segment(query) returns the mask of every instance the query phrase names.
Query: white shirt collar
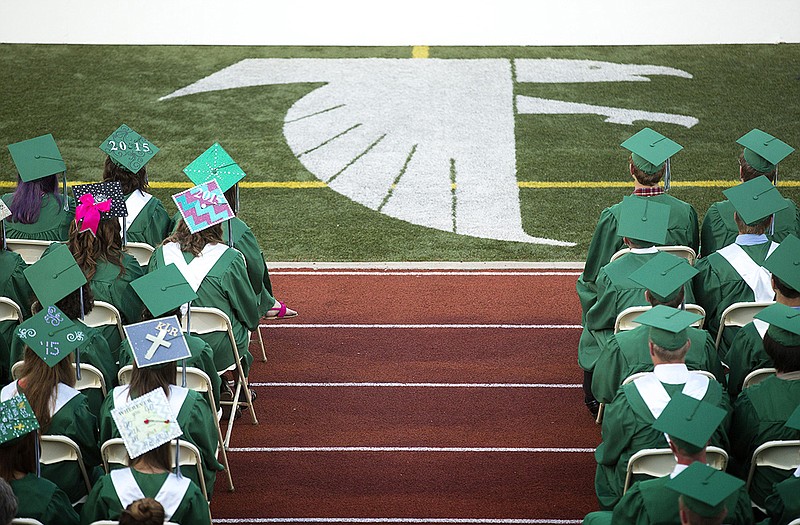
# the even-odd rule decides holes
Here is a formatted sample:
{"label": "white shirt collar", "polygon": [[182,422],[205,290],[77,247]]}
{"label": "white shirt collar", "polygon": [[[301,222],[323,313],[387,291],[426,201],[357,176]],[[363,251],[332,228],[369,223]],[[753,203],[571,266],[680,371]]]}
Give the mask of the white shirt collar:
{"label": "white shirt collar", "polygon": [[689,375],[688,369],[685,364],[681,363],[677,364],[662,364],[654,366],[654,372],[656,377],[661,383],[674,384],[684,384],[687,382]]}
{"label": "white shirt collar", "polygon": [[688,468],[688,465],[678,464],[676,464],[670,474],[670,479],[674,478]]}
{"label": "white shirt collar", "polygon": [[642,248],[631,248],[631,253],[638,254],[651,254],[658,253],[658,251],[657,247],[653,246],[654,247]]}

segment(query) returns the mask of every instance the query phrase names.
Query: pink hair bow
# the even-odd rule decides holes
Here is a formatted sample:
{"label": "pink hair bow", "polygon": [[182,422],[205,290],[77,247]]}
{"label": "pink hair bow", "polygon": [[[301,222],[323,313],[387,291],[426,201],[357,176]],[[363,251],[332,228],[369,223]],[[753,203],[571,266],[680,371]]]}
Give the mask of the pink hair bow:
{"label": "pink hair bow", "polygon": [[108,212],[111,208],[111,198],[102,202],[96,203],[93,195],[89,193],[82,195],[79,199],[80,203],[76,209],[75,216],[76,225],[79,225],[79,233],[88,230],[96,235],[101,216],[101,212]]}

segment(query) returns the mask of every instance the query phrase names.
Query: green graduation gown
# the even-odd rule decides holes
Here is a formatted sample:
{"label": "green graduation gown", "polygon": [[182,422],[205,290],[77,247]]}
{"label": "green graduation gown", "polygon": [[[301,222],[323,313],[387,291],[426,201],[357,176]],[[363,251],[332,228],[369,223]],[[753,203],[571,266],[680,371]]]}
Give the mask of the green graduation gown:
{"label": "green graduation gown", "polygon": [[763,348],[763,335],[769,325],[757,319],[741,328],[736,334],[725,357],[725,363],[729,367],[728,388],[731,399],[735,400],[741,392],[744,380],[749,373],[759,368],[773,367],[772,360]]}
{"label": "green graduation gown", "polygon": [[[649,350],[649,327],[639,326],[631,330],[622,332],[611,337],[608,344],[601,352],[596,364],[592,380],[592,391],[596,399],[603,403],[611,403],[624,379],[635,373],[654,370]],[[703,370],[711,372],[724,387],[725,375],[712,338],[705,330],[689,327],[688,332],[691,343],[684,362],[690,370]]]}
{"label": "green graduation gown", "polygon": [[[211,525],[208,506],[198,486],[186,478],[189,482],[188,486],[181,486],[174,473],[151,474],[139,472],[134,469],[120,469],[102,477],[95,485],[81,513],[80,521],[81,525],[88,525],[95,521],[106,519],[118,520],[121,513],[131,502],[140,497],[149,497],[157,499],[163,504],[168,500],[158,495],[166,483],[170,484],[166,490],[169,500],[176,500],[181,497],[172,514],[166,514],[165,520],[185,525]],[[123,496],[119,493],[114,480],[123,470],[131,472],[136,486],[131,490],[117,480],[123,490]],[[164,510],[171,509],[172,505],[167,504]]]}
{"label": "green graduation gown", "polygon": [[[64,206],[53,195],[49,194],[42,197],[42,205],[39,218],[34,224],[24,224],[16,222],[11,222],[10,217],[5,220],[6,236],[9,238],[54,241],[66,241],[68,237],[70,221],[74,220],[75,208],[75,200],[68,196],[68,211],[64,211]],[[13,194],[6,194],[1,197],[6,205],[10,205],[13,199]]]}
{"label": "green graduation gown", "polygon": [[[216,426],[216,416],[210,408],[202,395],[197,392],[177,386],[171,385],[169,398],[171,407],[177,414],[178,423],[183,431],[181,438],[197,446],[202,458],[203,472],[209,499],[212,495],[217,471],[222,470],[222,466],[217,460],[218,436]],[[100,443],[112,438],[121,437],[111,415],[111,411],[117,406],[121,406],[130,401],[128,384],[115,388],[106,398],[102,405],[99,419],[100,437]],[[183,474],[199,485],[199,479],[194,468],[182,467]]]}
{"label": "green graduation gown", "polygon": [[[34,299],[34,295],[24,275],[23,271],[27,266],[19,255],[13,252],[0,250],[0,296],[13,300],[20,307],[24,318],[31,317],[30,305]],[[9,350],[14,331],[19,323],[12,321],[0,321],[0,384],[5,384],[11,381],[9,363],[10,359]]]}
{"label": "green graduation gown", "polygon": [[[237,250],[227,249],[205,276],[196,291],[199,298],[192,302],[193,306],[215,307],[227,314],[230,320],[244,370],[247,375],[253,358],[249,351],[249,332],[257,329],[259,320],[257,300],[247,276],[244,259]],[[213,333],[200,336],[214,349],[214,359],[218,371],[229,369],[235,364],[227,333]],[[149,271],[153,271],[165,265],[164,246],[157,248],[150,262]],[[189,263],[195,258],[189,253],[182,253],[186,262]]]}
{"label": "green graduation gown", "polygon": [[18,501],[17,517],[33,518],[39,521],[44,525],[78,525],[79,517],[71,505],[65,493],[52,482],[43,478],[39,478],[32,472],[17,480],[11,480],[9,483]]}
{"label": "green graduation gown", "polygon": [[[127,206],[132,217],[135,212],[135,217],[126,219],[127,241],[145,243],[153,247],[157,246],[169,235],[173,228],[173,222],[160,200],[148,193],[137,190],[125,196]],[[122,218],[119,224],[122,228]]]}
{"label": "green graduation gown", "polygon": [[[768,377],[763,382],[744,389],[735,402],[731,428],[732,446],[732,460],[730,469],[742,478],[747,476],[754,450],[763,443],[773,440],[793,440],[800,439],[800,431],[788,428],[785,424],[789,417],[800,403],[800,373],[794,373],[795,379],[786,379],[776,376]],[[791,472],[768,467],[758,467],[754,474],[750,489],[750,494],[753,502],[763,508],[766,497],[772,492],[772,485],[789,477]]]}
{"label": "green graduation gown", "polygon": [[[658,395],[658,415],[669,400],[660,395],[665,391],[669,398],[679,391],[692,395],[699,395],[698,385],[707,385],[701,399],[730,411],[729,399],[720,384],[703,376],[689,373],[684,365],[659,365],[652,376],[647,376],[622,387],[612,402],[606,408],[602,425],[602,441],[595,451],[597,466],[595,481],[595,490],[602,510],[612,510],[622,496],[628,460],[635,452],[647,448],[664,448],[668,446],[664,434],[653,429],[652,425],[656,418],[639,388],[644,388],[646,395]],[[727,450],[727,417],[711,438],[711,444]],[[664,387],[660,391],[645,385],[645,381],[655,381]],[[659,378],[666,378],[669,382],[663,381]]]}
{"label": "green graduation gown", "polygon": [[775,485],[773,492],[767,498],[765,502],[765,508],[770,519],[769,525],[786,525],[793,520],[800,518],[800,476],[800,471],[796,471],[793,476]]}
{"label": "green graduation gown", "polygon": [[[734,218],[734,209],[729,200],[714,203],[710,206],[704,217],[701,228],[701,250],[700,255],[704,257],[734,242],[738,234],[738,227]],[[777,213],[775,217],[775,233],[769,238],[776,242],[782,242],[790,233],[800,237],[800,211],[791,199],[785,198],[789,207]]]}

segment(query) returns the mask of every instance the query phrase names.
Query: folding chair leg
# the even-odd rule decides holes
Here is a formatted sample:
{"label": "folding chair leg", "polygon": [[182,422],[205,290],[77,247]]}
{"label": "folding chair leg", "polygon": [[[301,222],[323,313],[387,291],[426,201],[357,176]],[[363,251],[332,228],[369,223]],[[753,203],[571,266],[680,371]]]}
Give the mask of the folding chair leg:
{"label": "folding chair leg", "polygon": [[219,450],[222,456],[222,461],[226,475],[228,480],[229,488],[229,492],[234,492],[234,485],[232,480],[232,476],[227,456],[226,448],[224,445],[224,438],[221,431],[221,428],[218,420],[217,426],[219,445]]}
{"label": "folding chair leg", "polygon": [[245,402],[242,403],[245,404],[249,407],[249,409],[251,416],[252,424],[257,425],[258,423],[257,416],[256,416],[247,379],[244,374],[243,369],[240,361],[237,367],[239,374],[239,381],[237,387],[237,394],[236,398],[238,402],[238,397],[239,389],[243,386],[244,390]]}
{"label": "folding chair leg", "polygon": [[261,327],[257,328],[258,337],[261,349],[262,357],[262,362],[267,362],[267,358],[265,350],[265,347],[262,334],[261,331]]}

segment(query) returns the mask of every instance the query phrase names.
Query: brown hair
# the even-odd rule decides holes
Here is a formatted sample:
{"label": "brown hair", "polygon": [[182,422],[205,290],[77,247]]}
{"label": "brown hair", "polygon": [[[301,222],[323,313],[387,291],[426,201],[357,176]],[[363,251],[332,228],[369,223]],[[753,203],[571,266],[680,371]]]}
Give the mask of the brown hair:
{"label": "brown hair", "polygon": [[721,525],[728,514],[727,508],[723,508],[717,516],[711,517],[704,517],[687,507],[684,500],[684,496],[682,494],[679,498],[679,506],[681,513],[683,513],[686,519],[683,523],[690,525]]}
{"label": "brown hair", "polygon": [[755,170],[745,159],[743,153],[741,153],[738,160],[739,164],[741,168],[740,175],[743,182],[746,182],[760,176],[764,176],[774,184],[776,176],[776,169],[766,173]]}
{"label": "brown hair", "polygon": [[118,220],[114,219],[101,220],[98,227],[96,236],[88,231],[79,233],[74,220],[70,225],[69,236],[67,246],[87,279],[91,281],[96,272],[98,261],[103,260],[114,264],[120,268],[120,276],[126,272],[122,259],[122,245],[121,230]]}
{"label": "brown hair", "polygon": [[735,213],[734,218],[738,228],[739,234],[753,234],[760,235],[765,233],[769,227],[772,219],[772,215],[769,216],[751,225],[746,224],[740,217],[738,213]]}
{"label": "brown hair", "polygon": [[171,242],[179,243],[181,251],[191,253],[195,256],[199,256],[204,247],[208,244],[223,243],[222,234],[222,228],[221,224],[214,225],[196,233],[192,234],[185,222],[182,219],[178,224],[175,232],[164,240],[164,244]]}
{"label": "brown hair", "polygon": [[18,384],[18,390],[26,395],[40,425],[42,432],[46,433],[51,421],[51,409],[55,404],[55,390],[59,382],[74,388],[76,383],[75,370],[72,365],[73,361],[71,353],[52,367],[45,363],[31,348],[26,346],[24,353],[24,362],[21,369],[21,376],[24,380],[24,387]]}
{"label": "brown hair", "polygon": [[[81,310],[81,296],[80,292],[81,288],[78,288],[60,300],[56,302],[55,306],[61,310],[71,319],[79,319]],[[88,282],[82,286],[83,294],[84,315],[90,314],[94,306],[94,295]],[[37,314],[42,309],[41,305],[38,301],[34,301],[31,306],[31,311],[33,315]]]}
{"label": "brown hair", "polygon": [[648,174],[641,170],[635,165],[631,156],[629,156],[629,165],[631,166],[632,174],[640,184],[647,186],[654,186],[662,179],[665,173],[666,165],[653,174]]}
{"label": "brown hair", "polygon": [[34,431],[4,444],[0,446],[0,477],[9,482],[14,479],[17,472],[21,472],[27,474],[36,472],[36,463],[35,444],[38,437],[38,432]]}
{"label": "brown hair", "polygon": [[663,305],[668,306],[674,308],[679,308],[683,302],[685,295],[685,288],[682,286],[676,297],[668,301],[661,301],[654,296],[654,294],[648,291],[647,297],[648,301],[651,306]]}
{"label": "brown hair", "polygon": [[665,363],[675,364],[684,362],[689,349],[689,341],[680,348],[673,350],[666,349],[656,344],[651,342],[653,352],[659,359]]}
{"label": "brown hair", "polygon": [[119,518],[119,525],[134,525],[138,524],[145,525],[163,525],[165,518],[164,508],[158,501],[152,498],[142,498],[131,503],[121,514]]}
{"label": "brown hair", "polygon": [[146,166],[143,166],[137,173],[133,173],[127,169],[114,163],[109,156],[107,157],[104,164],[103,175],[103,181],[118,181],[121,185],[123,194],[128,194],[136,190],[145,191],[149,188],[146,171]]}
{"label": "brown hair", "polygon": [[130,391],[131,399],[160,388],[164,391],[165,395],[169,396],[169,386],[174,383],[177,372],[177,363],[175,361],[161,365],[139,368],[134,361],[130,384]]}
{"label": "brown hair", "polygon": [[764,349],[768,356],[772,359],[774,366],[778,371],[783,373],[800,371],[800,346],[786,346],[776,342],[770,335],[768,331],[763,338],[763,343]]}
{"label": "brown hair", "polygon": [[142,464],[168,472],[170,472],[172,467],[172,457],[170,443],[172,442],[167,442],[154,449],[147,452],[131,460],[130,465],[132,467]]}
{"label": "brown hair", "polygon": [[783,296],[789,299],[795,299],[800,297],[800,291],[796,290],[792,288],[783,281],[773,274],[772,277],[774,285]]}

